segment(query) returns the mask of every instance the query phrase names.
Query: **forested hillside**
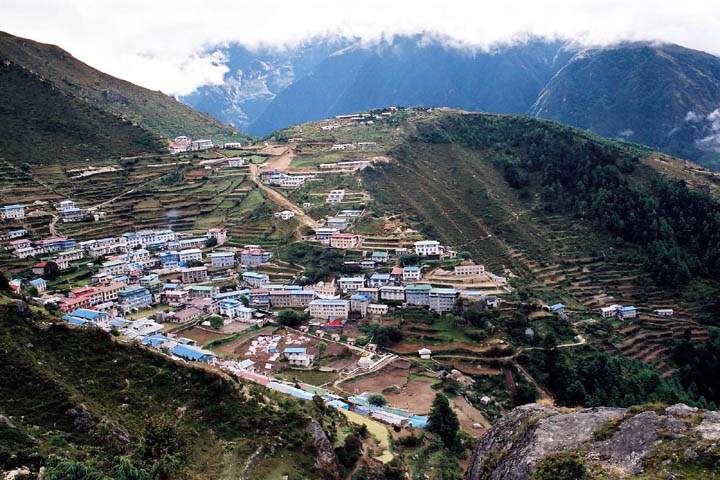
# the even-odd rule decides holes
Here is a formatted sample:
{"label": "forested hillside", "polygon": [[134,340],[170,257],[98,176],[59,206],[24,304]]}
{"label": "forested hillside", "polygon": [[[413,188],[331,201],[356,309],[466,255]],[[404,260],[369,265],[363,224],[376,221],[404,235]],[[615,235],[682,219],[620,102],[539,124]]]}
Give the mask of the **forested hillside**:
{"label": "forested hillside", "polygon": [[[715,285],[720,278],[720,207],[713,197],[657,170],[647,160],[652,152],[640,146],[607,140],[555,123],[523,117],[439,112],[412,123],[413,133],[389,152],[397,161],[366,171],[368,189],[383,208],[407,213],[426,233],[469,251],[490,265],[501,263],[540,282],[538,271],[554,265],[553,272],[569,268],[564,277],[586,276],[592,258],[599,259],[606,270],[616,261],[635,288],[625,288],[622,276],[612,283],[606,274],[590,277],[594,290],[582,284],[568,283],[581,302],[592,305],[600,294],[632,300],[634,292],[644,291],[634,302],[657,295],[656,286],[678,298],[685,287],[701,277]],[[717,323],[710,306],[706,320]],[[629,271],[640,266],[645,273]],[[573,264],[583,267],[578,273]],[[646,274],[650,281],[640,280]]]}
{"label": "forested hillside", "polygon": [[0,144],[0,158],[18,165],[24,163],[52,164],[58,162],[90,158],[106,158],[137,154],[145,152],[156,153],[165,151],[165,144],[158,136],[129,121],[108,113],[65,93],[50,82],[9,61],[5,61],[0,67],[0,133],[3,140]]}

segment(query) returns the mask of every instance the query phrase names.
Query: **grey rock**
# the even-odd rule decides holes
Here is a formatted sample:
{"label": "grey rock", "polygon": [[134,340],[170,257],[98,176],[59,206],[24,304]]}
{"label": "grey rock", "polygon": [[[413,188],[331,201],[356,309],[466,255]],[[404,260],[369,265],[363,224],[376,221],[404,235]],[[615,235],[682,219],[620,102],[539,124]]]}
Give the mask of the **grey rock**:
{"label": "grey rock", "polygon": [[694,430],[699,433],[704,440],[712,441],[716,441],[720,440],[720,412],[704,412],[703,419],[701,422]]}
{"label": "grey rock", "polygon": [[665,409],[665,412],[669,415],[680,417],[687,417],[695,414],[698,412],[698,408],[689,406],[681,403],[670,406]]}
{"label": "grey rock", "polygon": [[337,480],[340,478],[337,466],[337,459],[331,444],[320,424],[315,419],[311,419],[306,429],[312,436],[314,446],[316,450],[316,459],[315,466],[322,475],[325,480]]}
{"label": "grey rock", "polygon": [[616,431],[608,440],[597,443],[594,447],[602,457],[607,459],[607,463],[634,474],[643,472],[642,461],[651,451],[658,439],[658,432],[661,421],[656,412],[648,411],[640,413],[621,423]]}

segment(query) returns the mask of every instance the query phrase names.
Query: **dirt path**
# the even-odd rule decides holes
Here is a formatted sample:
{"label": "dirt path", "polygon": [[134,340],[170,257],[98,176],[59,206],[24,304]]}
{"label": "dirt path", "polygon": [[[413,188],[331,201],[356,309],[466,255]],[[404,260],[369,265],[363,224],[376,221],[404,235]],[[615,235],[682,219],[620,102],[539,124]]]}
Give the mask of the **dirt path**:
{"label": "dirt path", "polygon": [[283,153],[279,155],[271,155],[268,159],[263,165],[267,170],[277,170],[282,172],[286,172],[289,168],[292,161],[295,155],[294,151],[291,147],[287,147]]}
{"label": "dirt path", "polygon": [[309,216],[299,207],[277,191],[262,183],[259,178],[259,169],[258,165],[252,164],[250,166],[250,177],[253,183],[257,185],[259,189],[263,191],[270,200],[274,203],[285,209],[292,211],[300,222],[314,230],[320,227],[320,223]]}

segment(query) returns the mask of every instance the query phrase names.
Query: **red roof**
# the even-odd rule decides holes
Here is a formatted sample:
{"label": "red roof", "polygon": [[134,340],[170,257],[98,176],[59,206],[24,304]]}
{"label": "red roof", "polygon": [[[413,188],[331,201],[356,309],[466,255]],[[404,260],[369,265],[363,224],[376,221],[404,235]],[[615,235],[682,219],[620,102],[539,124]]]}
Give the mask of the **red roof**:
{"label": "red roof", "polygon": [[331,235],[331,238],[351,238],[355,237],[355,235],[348,233],[335,233]]}
{"label": "red roof", "polygon": [[343,324],[341,319],[336,319],[331,321],[330,321],[322,325],[323,328],[342,328]]}
{"label": "red roof", "polygon": [[391,271],[391,275],[403,275],[403,268],[401,267],[393,267],[393,269]]}
{"label": "red roof", "polygon": [[47,266],[47,262],[46,261],[42,261],[35,264],[34,264],[32,268],[44,268]]}

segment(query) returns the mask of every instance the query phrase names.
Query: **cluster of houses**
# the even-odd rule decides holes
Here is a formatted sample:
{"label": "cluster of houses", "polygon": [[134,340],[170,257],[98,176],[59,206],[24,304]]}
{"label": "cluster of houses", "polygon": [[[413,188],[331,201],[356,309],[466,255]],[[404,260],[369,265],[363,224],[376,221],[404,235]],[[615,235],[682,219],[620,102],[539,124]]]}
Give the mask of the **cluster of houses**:
{"label": "cluster of houses", "polygon": [[317,178],[312,174],[288,174],[273,170],[267,170],[260,173],[260,178],[265,184],[288,189],[296,189],[304,185],[308,181]]}
{"label": "cluster of houses", "polygon": [[636,307],[632,306],[625,306],[614,304],[609,306],[600,308],[600,313],[603,318],[616,317],[623,319],[631,319],[637,317],[637,311]]}

